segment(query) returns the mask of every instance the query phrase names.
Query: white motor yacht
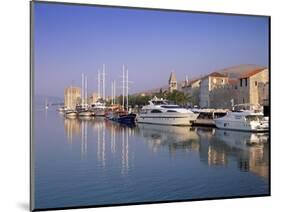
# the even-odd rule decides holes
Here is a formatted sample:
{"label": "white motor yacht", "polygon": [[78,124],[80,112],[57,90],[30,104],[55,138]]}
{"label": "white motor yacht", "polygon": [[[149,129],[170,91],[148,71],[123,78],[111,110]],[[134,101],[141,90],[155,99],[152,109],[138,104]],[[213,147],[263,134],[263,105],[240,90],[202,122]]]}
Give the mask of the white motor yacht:
{"label": "white motor yacht", "polygon": [[92,115],[91,111],[88,109],[88,105],[77,105],[76,107],[76,111],[77,111],[79,116],[84,117],[88,117]]}
{"label": "white motor yacht", "polygon": [[99,102],[97,102],[91,105],[91,109],[90,109],[93,114],[93,115],[98,116],[105,116],[106,108],[105,103]]}
{"label": "white motor yacht", "polygon": [[169,125],[191,125],[196,119],[198,115],[194,113],[190,110],[183,108],[178,105],[172,104],[168,104],[167,100],[160,99],[156,97],[155,97],[149,101],[149,105],[144,106],[141,111],[141,112],[137,118],[137,122],[140,123],[158,124]]}
{"label": "white motor yacht", "polygon": [[240,111],[234,111],[228,112],[225,116],[220,118],[214,119],[217,128],[233,130],[250,131],[255,132],[268,131],[269,129],[268,119],[265,119],[262,112],[258,112],[250,110],[244,110]]}

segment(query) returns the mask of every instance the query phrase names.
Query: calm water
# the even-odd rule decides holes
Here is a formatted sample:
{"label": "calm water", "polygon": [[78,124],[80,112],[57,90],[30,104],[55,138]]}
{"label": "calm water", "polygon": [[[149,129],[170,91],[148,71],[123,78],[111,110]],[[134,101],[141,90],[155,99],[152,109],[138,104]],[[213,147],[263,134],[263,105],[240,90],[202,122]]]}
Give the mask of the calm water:
{"label": "calm water", "polygon": [[[205,198],[212,197],[222,197],[246,195],[268,194],[268,135],[219,130],[211,128],[177,127],[142,124],[132,128],[98,118],[88,120],[74,119],[67,119],[55,111],[35,111],[35,208],[82,206],[139,202]],[[249,140],[254,141],[264,141],[265,143],[257,145],[248,145],[244,143]]]}

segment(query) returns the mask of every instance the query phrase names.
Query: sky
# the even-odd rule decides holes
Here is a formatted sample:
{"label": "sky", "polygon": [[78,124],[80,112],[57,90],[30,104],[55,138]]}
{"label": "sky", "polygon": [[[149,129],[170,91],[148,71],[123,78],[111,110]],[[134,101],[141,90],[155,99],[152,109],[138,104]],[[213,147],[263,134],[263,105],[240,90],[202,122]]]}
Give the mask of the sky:
{"label": "sky", "polygon": [[42,3],[35,2],[34,11],[34,57],[35,95],[43,95],[63,97],[64,88],[72,85],[81,87],[81,73],[87,74],[88,82],[88,92],[97,91],[97,76],[98,70],[105,63],[106,79],[106,94],[111,95],[111,82],[115,79],[117,86],[116,94],[122,93],[121,83],[122,77],[122,64],[128,66],[130,85],[129,93],[134,93],[167,85],[171,71],[175,71],[177,80],[184,80],[186,75],[190,78],[209,73],[221,69],[241,64],[254,64],[268,67],[268,18],[264,17],[210,14],[199,13],[117,8],[90,6]]}

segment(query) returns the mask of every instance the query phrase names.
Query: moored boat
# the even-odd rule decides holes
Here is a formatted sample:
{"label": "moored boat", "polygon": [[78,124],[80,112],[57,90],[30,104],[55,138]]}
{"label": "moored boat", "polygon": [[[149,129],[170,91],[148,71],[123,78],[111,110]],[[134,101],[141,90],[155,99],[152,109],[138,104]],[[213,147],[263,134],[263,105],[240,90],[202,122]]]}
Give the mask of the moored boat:
{"label": "moored boat", "polygon": [[66,109],[65,112],[65,116],[71,118],[73,118],[77,116],[77,111],[72,109]]}
{"label": "moored boat", "polygon": [[97,102],[93,104],[92,103],[90,110],[95,116],[105,116],[106,108],[108,108],[104,105],[106,104],[101,102]]}
{"label": "moored boat", "polygon": [[119,123],[126,124],[135,124],[136,120],[136,114],[125,112],[127,111],[122,111],[114,113],[110,119],[110,120],[115,121]]}
{"label": "moored boat", "polygon": [[194,108],[196,109],[192,109],[192,112],[199,114],[197,118],[193,123],[193,125],[200,126],[215,126],[215,122],[214,119],[219,118],[225,116],[228,111],[229,110],[219,109],[200,109]]}
{"label": "moored boat", "polygon": [[83,117],[87,116],[88,117],[92,115],[91,111],[89,110],[87,105],[77,105],[76,108],[76,110],[79,116],[85,116]]}
{"label": "moored boat", "polygon": [[244,131],[261,132],[267,131],[269,130],[269,126],[268,119],[264,118],[263,113],[249,110],[245,110],[241,111],[234,111],[228,112],[225,116],[220,118],[214,119],[216,127],[221,129],[238,130]]}
{"label": "moored boat", "polygon": [[149,104],[143,107],[138,117],[137,118],[137,122],[140,123],[158,124],[169,125],[191,125],[195,121],[198,116],[199,115],[194,113],[190,110],[186,109],[174,104],[170,104],[165,100],[155,97],[149,101]]}

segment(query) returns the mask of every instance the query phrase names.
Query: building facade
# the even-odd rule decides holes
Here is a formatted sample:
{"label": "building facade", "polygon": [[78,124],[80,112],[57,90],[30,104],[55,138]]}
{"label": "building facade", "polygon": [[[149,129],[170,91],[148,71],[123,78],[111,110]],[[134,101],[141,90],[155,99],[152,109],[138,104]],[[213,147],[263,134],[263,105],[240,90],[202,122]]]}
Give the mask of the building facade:
{"label": "building facade", "polygon": [[238,86],[237,84],[238,90],[238,104],[255,104],[264,105],[268,104],[269,88],[268,84],[269,80],[269,74],[268,69],[257,69],[244,74],[239,79]]}
{"label": "building facade", "polygon": [[182,90],[186,96],[187,95],[190,98],[191,106],[198,106],[199,104],[200,85],[201,80],[200,79],[196,79],[189,82],[186,82],[184,86],[183,85]]}
{"label": "building facade", "polygon": [[93,92],[91,96],[88,98],[88,102],[86,103],[91,104],[92,104],[96,103],[99,99],[98,93],[97,92]]}
{"label": "building facade", "polygon": [[69,87],[65,89],[64,94],[64,106],[68,109],[75,109],[76,105],[79,104],[80,104],[81,100],[81,88],[77,87]]}
{"label": "building facade", "polygon": [[211,108],[220,109],[232,109],[232,107],[236,104],[237,104],[238,93],[237,88],[237,84],[238,80],[236,79],[228,79],[228,83],[225,84],[217,87],[210,92],[210,106]]}
{"label": "building facade", "polygon": [[211,102],[211,95],[212,91],[220,87],[222,87],[228,84],[228,77],[222,74],[215,72],[212,73],[202,78],[200,83],[199,98],[199,106],[202,108],[210,108],[212,107]]}

